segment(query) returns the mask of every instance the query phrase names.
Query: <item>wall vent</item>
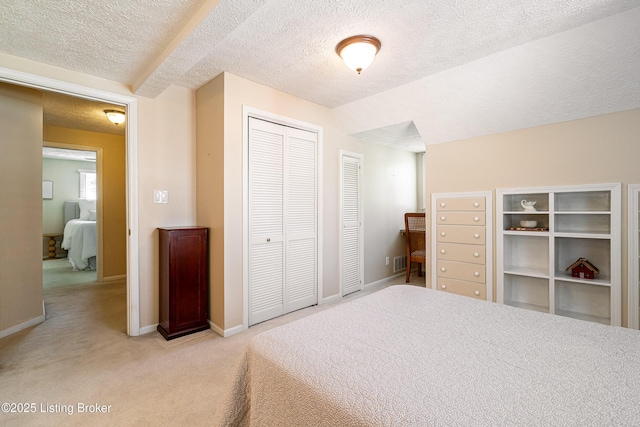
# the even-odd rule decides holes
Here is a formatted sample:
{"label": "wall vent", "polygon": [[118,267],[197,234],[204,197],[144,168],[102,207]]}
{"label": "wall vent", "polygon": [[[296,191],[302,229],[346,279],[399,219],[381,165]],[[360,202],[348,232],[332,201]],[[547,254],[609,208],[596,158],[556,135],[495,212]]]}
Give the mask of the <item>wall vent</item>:
{"label": "wall vent", "polygon": [[407,267],[407,256],[398,256],[394,257],[394,272],[405,270]]}

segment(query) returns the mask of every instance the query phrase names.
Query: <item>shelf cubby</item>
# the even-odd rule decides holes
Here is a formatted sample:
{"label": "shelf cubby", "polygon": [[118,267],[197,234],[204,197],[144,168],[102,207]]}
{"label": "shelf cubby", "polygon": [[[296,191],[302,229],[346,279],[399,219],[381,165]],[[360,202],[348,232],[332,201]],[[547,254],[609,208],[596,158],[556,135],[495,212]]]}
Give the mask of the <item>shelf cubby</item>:
{"label": "shelf cubby", "polygon": [[611,209],[611,192],[606,190],[602,191],[584,191],[556,192],[554,195],[555,212],[569,212],[592,211],[602,211],[609,212]]}
{"label": "shelf cubby", "polygon": [[558,280],[555,280],[555,314],[578,319],[592,321],[605,324],[611,324],[611,294],[607,288],[595,285]]}
{"label": "shelf cubby", "polygon": [[504,303],[508,305],[546,313],[549,313],[549,281],[544,279],[523,276],[511,275],[505,275],[504,280]]}

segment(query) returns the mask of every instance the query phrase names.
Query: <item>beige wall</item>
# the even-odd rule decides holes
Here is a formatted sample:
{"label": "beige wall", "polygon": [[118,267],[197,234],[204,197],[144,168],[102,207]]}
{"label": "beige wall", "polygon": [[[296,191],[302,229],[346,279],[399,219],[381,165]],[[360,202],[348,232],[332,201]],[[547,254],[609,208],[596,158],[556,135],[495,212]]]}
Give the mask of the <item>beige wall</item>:
{"label": "beige wall", "polygon": [[51,126],[45,126],[43,138],[45,143],[58,143],[70,146],[88,146],[102,149],[102,187],[103,194],[98,194],[103,214],[103,239],[102,243],[103,253],[103,275],[105,279],[126,274],[126,146],[124,136]]}
{"label": "beige wall", "polygon": [[[155,99],[138,97],[138,153],[137,176],[129,177],[138,183],[138,223],[130,226],[138,228],[139,243],[140,325],[143,332],[153,330],[158,321],[158,248],[157,227],[177,225],[195,225],[195,100],[193,91],[175,87],[170,87]],[[117,94],[135,97],[126,85],[4,54],[0,54],[0,67],[40,76]],[[39,249],[41,222],[41,193],[40,172],[38,172],[38,196],[37,204],[38,218],[30,224],[30,229],[38,231],[37,245]],[[169,204],[157,205],[152,203],[153,189],[169,190]],[[41,172],[42,115],[42,111],[35,126],[40,122],[38,154],[34,157]],[[40,251],[36,248],[35,252],[40,263]],[[39,273],[39,288],[41,293],[41,273]]]}
{"label": "beige wall", "polygon": [[224,73],[220,75],[197,91],[196,100],[197,109],[196,124],[198,142],[196,151],[197,155],[196,167],[197,171],[196,195],[197,201],[197,224],[210,228],[209,235],[209,287],[209,318],[215,325],[224,326],[224,279],[225,275],[224,266],[224,240],[225,236],[224,223],[224,175],[225,171],[224,156]]}
{"label": "beige wall", "polygon": [[627,184],[640,183],[640,109],[627,111],[568,122],[443,144],[427,146],[427,173],[426,184],[428,193],[443,192],[493,190],[508,187],[545,186],[619,182],[623,183],[622,196],[622,305],[623,324],[627,325]]}
{"label": "beige wall", "polygon": [[[195,95],[193,91],[176,87],[170,87],[155,99],[139,98],[138,105],[138,173],[139,197],[138,201],[139,215],[140,311],[140,327],[152,326],[158,323],[158,284],[159,280],[158,247],[158,227],[183,226],[197,225],[195,210],[196,203],[195,194],[196,169],[195,138]],[[169,204],[153,204],[153,190],[168,190]]]}
{"label": "beige wall", "polygon": [[18,328],[26,323],[37,322],[39,317],[43,315],[42,284],[42,258],[41,254],[42,240],[42,96],[40,92],[34,90],[14,87],[0,82],[0,145],[2,153],[0,157],[0,264],[0,336],[5,335],[10,328]]}
{"label": "beige wall", "polygon": [[[329,109],[276,90],[251,82],[228,73],[224,73],[197,91],[198,131],[198,224],[215,224],[212,243],[211,266],[223,266],[223,271],[212,271],[212,319],[217,326],[227,330],[241,325],[243,320],[243,217],[243,133],[242,110],[243,105],[323,127],[323,195],[324,203],[323,218],[324,234],[323,299],[339,293],[338,263],[339,179],[339,150],[343,149],[364,154],[365,174],[364,202],[365,230],[365,284],[389,277],[392,266],[385,266],[385,256],[403,255],[404,248],[399,232],[403,225],[403,212],[417,209],[415,174],[415,154],[362,142],[345,134],[338,126],[332,113]],[[224,122],[212,121],[220,114],[221,102],[224,106]],[[211,192],[200,184],[200,179],[207,179]],[[219,313],[220,299],[224,300],[223,313]],[[201,163],[210,167],[205,171],[200,170]],[[222,177],[219,166],[222,159],[224,168]],[[224,194],[222,200],[215,200],[220,194]],[[202,119],[212,122],[205,124],[201,123]],[[403,182],[406,175],[409,183]]]}

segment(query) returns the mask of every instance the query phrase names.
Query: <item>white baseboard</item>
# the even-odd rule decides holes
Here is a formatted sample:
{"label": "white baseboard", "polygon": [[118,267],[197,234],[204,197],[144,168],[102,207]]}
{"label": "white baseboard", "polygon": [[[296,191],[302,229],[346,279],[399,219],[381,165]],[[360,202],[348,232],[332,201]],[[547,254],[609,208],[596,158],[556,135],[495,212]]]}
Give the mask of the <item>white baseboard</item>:
{"label": "white baseboard", "polygon": [[154,325],[150,325],[143,327],[142,326],[139,330],[139,334],[142,335],[158,330],[157,329],[158,324],[152,324]]}
{"label": "white baseboard", "polygon": [[[390,282],[402,276],[406,276],[406,269],[400,273],[384,278],[374,282],[369,283],[364,285],[364,289],[374,286],[379,285]],[[343,298],[341,294],[336,294],[322,299],[322,304],[329,304],[338,301]]]}
{"label": "white baseboard", "polygon": [[401,272],[402,273],[395,274],[391,276],[366,284],[365,284],[364,288],[366,289],[372,286],[374,286],[384,284],[392,281],[398,278],[398,277],[405,276],[406,274],[406,269]]}
{"label": "white baseboard", "polygon": [[322,304],[330,304],[340,300],[343,297],[339,294],[336,294],[329,297],[322,299]]}
{"label": "white baseboard", "polygon": [[45,314],[43,313],[42,315],[37,317],[21,323],[12,327],[0,331],[0,338],[3,338],[35,325],[42,323],[45,319]]}
{"label": "white baseboard", "polygon": [[243,325],[238,325],[234,327],[224,330],[210,320],[208,320],[210,327],[214,332],[222,337],[229,337],[233,335],[235,335],[243,331],[244,329]]}

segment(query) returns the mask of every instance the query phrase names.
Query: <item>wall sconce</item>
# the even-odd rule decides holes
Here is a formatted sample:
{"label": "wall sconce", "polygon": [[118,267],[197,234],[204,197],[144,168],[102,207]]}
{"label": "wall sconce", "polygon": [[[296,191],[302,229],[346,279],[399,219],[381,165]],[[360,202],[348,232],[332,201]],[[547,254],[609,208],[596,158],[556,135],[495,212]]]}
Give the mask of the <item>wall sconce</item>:
{"label": "wall sconce", "polygon": [[362,35],[356,35],[343,40],[336,46],[336,52],[344,61],[347,67],[355,71],[359,74],[365,69],[370,66],[381,46],[381,42],[376,38],[372,36]]}
{"label": "wall sconce", "polygon": [[115,110],[103,110],[106,115],[109,121],[116,125],[122,124],[125,120],[125,113],[121,111]]}

